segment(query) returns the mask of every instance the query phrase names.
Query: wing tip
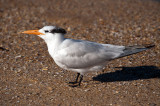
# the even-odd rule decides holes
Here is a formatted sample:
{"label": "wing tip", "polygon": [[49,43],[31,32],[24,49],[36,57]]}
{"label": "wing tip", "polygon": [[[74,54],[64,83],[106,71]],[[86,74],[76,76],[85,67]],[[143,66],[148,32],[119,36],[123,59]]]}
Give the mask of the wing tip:
{"label": "wing tip", "polygon": [[149,45],[144,45],[146,49],[147,48],[149,49],[155,47],[155,44],[147,44]]}

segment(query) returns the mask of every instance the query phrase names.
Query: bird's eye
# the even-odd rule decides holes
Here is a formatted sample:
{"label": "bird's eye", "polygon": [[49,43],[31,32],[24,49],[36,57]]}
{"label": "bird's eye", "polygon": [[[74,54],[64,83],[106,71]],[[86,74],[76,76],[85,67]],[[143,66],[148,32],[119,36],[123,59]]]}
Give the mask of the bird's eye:
{"label": "bird's eye", "polygon": [[43,32],[47,33],[50,31],[46,30]]}

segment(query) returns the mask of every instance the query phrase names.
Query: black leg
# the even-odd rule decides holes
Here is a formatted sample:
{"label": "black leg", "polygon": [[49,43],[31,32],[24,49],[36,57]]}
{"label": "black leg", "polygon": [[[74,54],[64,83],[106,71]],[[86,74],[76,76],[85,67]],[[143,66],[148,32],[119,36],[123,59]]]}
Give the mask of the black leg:
{"label": "black leg", "polygon": [[78,79],[80,75],[80,73],[77,73],[76,81],[75,81],[77,84],[78,80]]}
{"label": "black leg", "polygon": [[83,75],[80,76],[79,87],[83,79]]}
{"label": "black leg", "polygon": [[77,76],[75,81],[74,82],[70,82],[68,83],[74,84],[78,82],[78,79],[80,75],[80,73],[77,73]]}
{"label": "black leg", "polygon": [[[75,82],[69,82],[73,84],[68,86],[75,87],[80,86],[81,83],[83,79],[83,75],[80,75],[80,73],[77,73],[77,77]],[[78,81],[79,75],[80,77],[79,83]],[[77,83],[79,84],[76,84]]]}

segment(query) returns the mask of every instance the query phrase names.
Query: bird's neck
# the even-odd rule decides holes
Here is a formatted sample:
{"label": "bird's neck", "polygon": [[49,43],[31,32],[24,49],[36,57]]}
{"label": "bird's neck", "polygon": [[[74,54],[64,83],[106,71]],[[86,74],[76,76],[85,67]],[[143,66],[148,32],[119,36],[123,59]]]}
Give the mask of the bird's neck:
{"label": "bird's neck", "polygon": [[64,40],[65,39],[63,35],[61,34],[56,34],[49,39],[45,40],[45,41],[47,44],[48,50],[50,55],[53,57],[53,56],[56,52],[59,46]]}

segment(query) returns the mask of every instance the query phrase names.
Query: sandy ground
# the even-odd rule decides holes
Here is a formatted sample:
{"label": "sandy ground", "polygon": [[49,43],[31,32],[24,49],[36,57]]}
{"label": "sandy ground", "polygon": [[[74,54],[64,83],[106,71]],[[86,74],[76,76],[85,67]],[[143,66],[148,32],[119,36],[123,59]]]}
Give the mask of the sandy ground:
{"label": "sandy ground", "polygon": [[[102,105],[111,106],[160,106],[160,29],[160,0],[81,0],[0,0],[0,77],[0,106],[6,106],[15,105],[19,106],[26,105],[36,106],[55,105],[61,106],[65,105],[90,106],[98,106]],[[155,44],[156,46],[149,50],[130,56],[115,60],[109,63],[104,70],[97,72],[86,74],[82,83],[82,86],[73,88],[68,86],[68,82],[74,80],[76,73],[60,69],[48,54],[46,45],[43,40],[36,36],[21,34],[20,32],[31,29],[37,29],[42,27],[45,25],[57,25],[66,29],[68,33],[66,37],[70,38],[94,41],[101,43],[107,43],[119,45],[132,45]]]}

